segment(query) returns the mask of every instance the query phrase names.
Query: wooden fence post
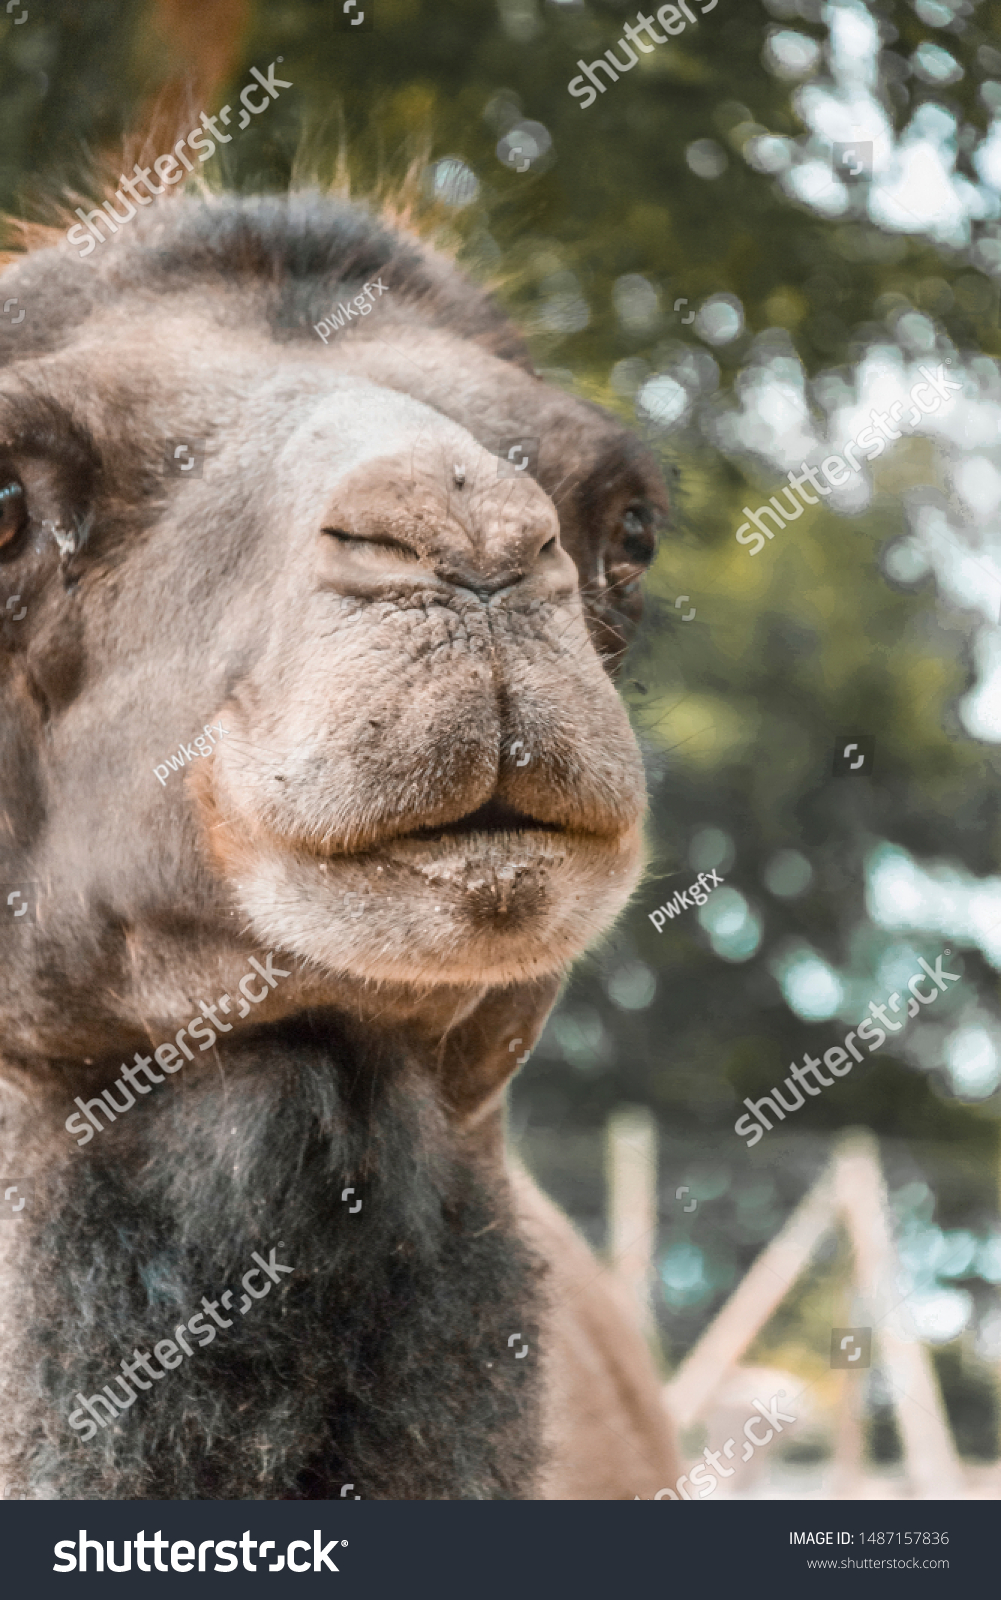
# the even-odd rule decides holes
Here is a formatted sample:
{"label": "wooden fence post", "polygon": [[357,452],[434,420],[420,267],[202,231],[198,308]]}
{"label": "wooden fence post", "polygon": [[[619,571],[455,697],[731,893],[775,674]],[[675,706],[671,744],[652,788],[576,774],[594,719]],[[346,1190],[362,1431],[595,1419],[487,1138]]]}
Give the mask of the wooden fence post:
{"label": "wooden fence post", "polygon": [[635,1305],[644,1334],[651,1339],[656,1332],[651,1303],[651,1290],[658,1224],[657,1125],[648,1109],[629,1106],[609,1117],[606,1132],[606,1171],[608,1219],[608,1257],[615,1271],[625,1285]]}

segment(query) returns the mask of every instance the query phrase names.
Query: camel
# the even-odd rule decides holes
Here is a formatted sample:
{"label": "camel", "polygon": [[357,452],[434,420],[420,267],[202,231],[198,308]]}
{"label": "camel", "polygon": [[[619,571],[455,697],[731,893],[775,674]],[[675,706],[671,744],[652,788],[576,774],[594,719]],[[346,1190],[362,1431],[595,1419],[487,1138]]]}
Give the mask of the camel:
{"label": "camel", "polygon": [[[492,296],[378,207],[309,190],[283,196],[172,195],[81,253],[53,230],[7,261],[2,284],[28,317],[1,325],[0,464],[0,819],[3,1171],[28,1204],[2,1227],[2,1478],[36,1499],[649,1498],[679,1475],[656,1370],[621,1290],[506,1147],[505,1088],[538,1036],[571,964],[616,920],[643,871],[644,769],[613,677],[641,607],[640,588],[668,502],[655,462],[615,419],[540,380],[520,336]],[[374,283],[368,307],[322,342],[313,327]]]}

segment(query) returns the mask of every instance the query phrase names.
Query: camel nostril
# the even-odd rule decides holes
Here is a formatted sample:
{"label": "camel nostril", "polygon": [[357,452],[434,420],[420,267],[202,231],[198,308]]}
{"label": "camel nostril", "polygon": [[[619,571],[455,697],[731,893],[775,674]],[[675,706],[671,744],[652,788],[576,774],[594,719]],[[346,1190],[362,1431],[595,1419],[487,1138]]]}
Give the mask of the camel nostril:
{"label": "camel nostril", "polygon": [[557,542],[556,536],[552,536],[542,547],[540,551],[540,555],[545,555],[555,550]]}

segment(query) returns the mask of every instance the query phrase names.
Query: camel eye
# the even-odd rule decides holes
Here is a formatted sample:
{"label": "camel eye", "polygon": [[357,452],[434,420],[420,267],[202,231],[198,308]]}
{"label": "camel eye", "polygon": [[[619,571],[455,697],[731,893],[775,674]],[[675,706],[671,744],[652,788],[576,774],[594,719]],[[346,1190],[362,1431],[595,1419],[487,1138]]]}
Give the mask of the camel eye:
{"label": "camel eye", "polygon": [[656,538],[649,514],[642,506],[636,505],[627,508],[622,520],[622,528],[621,547],[627,559],[635,565],[648,566],[653,558],[656,546]]}
{"label": "camel eye", "polygon": [[401,542],[391,538],[369,537],[353,535],[341,529],[325,526],[323,533],[333,538],[341,548],[348,550],[364,549],[371,554],[378,555],[392,553],[397,556],[401,555],[408,560],[415,561],[419,559],[417,553]]}
{"label": "camel eye", "polygon": [[22,530],[27,520],[27,513],[23,487],[19,482],[13,481],[0,488],[0,548],[13,541]]}

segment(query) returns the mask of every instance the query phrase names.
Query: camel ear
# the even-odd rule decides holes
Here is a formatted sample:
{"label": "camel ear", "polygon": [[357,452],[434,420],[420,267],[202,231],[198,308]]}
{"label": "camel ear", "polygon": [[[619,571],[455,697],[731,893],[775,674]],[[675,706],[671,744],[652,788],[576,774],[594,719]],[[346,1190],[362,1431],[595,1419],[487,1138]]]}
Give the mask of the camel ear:
{"label": "camel ear", "polygon": [[488,991],[477,1007],[446,1037],[442,1070],[443,1100],[451,1120],[465,1130],[471,1129],[495,1110],[510,1079],[531,1053],[558,995],[563,979],[559,976],[549,976],[543,979]]}

